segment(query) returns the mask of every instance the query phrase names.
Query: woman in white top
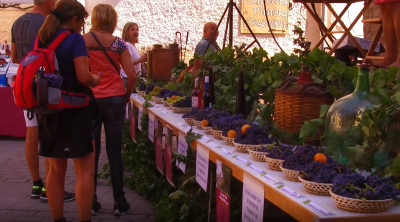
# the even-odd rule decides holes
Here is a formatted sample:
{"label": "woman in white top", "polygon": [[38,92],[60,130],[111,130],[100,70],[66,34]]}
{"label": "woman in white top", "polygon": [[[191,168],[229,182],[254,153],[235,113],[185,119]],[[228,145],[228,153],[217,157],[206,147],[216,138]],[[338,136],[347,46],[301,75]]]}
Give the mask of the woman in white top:
{"label": "woman in white top", "polygon": [[[132,22],[127,22],[129,23],[126,23],[123,29],[122,36],[123,39],[126,43],[126,45],[131,55],[131,60],[133,63],[137,75],[141,75],[141,63],[147,61],[147,55],[145,54],[144,53],[141,57],[135,45],[138,41],[139,32],[139,28],[137,24]],[[121,76],[123,80],[125,84],[127,80],[127,76],[124,70],[121,67]]]}

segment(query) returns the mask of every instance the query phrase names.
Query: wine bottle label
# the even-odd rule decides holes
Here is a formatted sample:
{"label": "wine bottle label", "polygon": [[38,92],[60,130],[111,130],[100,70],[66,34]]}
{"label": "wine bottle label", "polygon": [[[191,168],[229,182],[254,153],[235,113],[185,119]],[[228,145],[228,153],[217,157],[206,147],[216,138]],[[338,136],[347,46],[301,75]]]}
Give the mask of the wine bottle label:
{"label": "wine bottle label", "polygon": [[194,96],[192,98],[192,108],[198,108],[198,97]]}

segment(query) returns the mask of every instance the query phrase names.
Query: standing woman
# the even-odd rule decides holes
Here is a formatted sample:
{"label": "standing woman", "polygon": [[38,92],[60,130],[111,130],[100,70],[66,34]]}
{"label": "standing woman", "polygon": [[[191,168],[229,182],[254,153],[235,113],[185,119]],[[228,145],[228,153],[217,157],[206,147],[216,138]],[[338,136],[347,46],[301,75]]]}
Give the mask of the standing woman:
{"label": "standing woman", "polygon": [[[145,54],[144,53],[141,57],[136,47],[136,43],[138,43],[139,29],[138,25],[137,24],[132,22],[129,22],[124,25],[122,36],[123,39],[126,43],[126,45],[131,55],[131,60],[135,68],[136,74],[139,76],[141,73],[141,63],[147,61],[147,55]],[[127,79],[127,76],[124,70],[125,69],[121,69],[121,76],[126,86]]]}
{"label": "standing woman", "polygon": [[[94,173],[94,158],[91,123],[90,107],[86,106],[87,107],[66,109],[56,114],[41,115],[38,119],[38,128],[40,147],[39,155],[49,158],[49,171],[46,178],[47,196],[50,209],[55,222],[62,222],[66,221],[63,214],[65,173],[67,168],[67,158],[73,158],[75,169],[77,175],[76,190],[76,198],[80,221],[91,221],[91,203],[94,193],[94,185],[92,180]],[[91,74],[89,70],[88,51],[87,53],[85,42],[80,33],[84,21],[88,14],[82,4],[75,0],[60,0],[56,7],[46,19],[39,31],[38,40],[38,48],[47,47],[61,34],[68,34],[55,50],[55,54],[58,61],[60,74],[63,78],[61,89],[70,91],[76,93],[82,93],[90,95],[90,87],[98,85],[100,81],[100,77]]]}
{"label": "standing woman", "polygon": [[[120,38],[112,35],[117,25],[117,13],[111,5],[107,4],[98,4],[93,9],[91,16],[91,28],[89,33],[83,35],[90,56],[89,61],[90,68],[93,73],[101,73],[102,82],[97,86],[92,88],[99,112],[98,118],[94,121],[95,127],[94,131],[95,143],[95,171],[94,178],[95,190],[97,183],[97,177],[98,163],[101,147],[101,134],[102,124],[104,124],[106,146],[106,150],[109,162],[112,186],[113,186],[114,209],[113,213],[116,215],[121,215],[131,208],[126,199],[123,188],[124,182],[123,173],[122,150],[122,138],[126,112],[125,108],[136,85],[136,76],[134,67],[131,61],[131,57],[124,41]],[[92,214],[96,216],[101,209],[101,205],[97,200],[96,193],[93,200]],[[120,65],[123,67],[127,75],[127,88],[125,89],[123,82],[120,76]]]}

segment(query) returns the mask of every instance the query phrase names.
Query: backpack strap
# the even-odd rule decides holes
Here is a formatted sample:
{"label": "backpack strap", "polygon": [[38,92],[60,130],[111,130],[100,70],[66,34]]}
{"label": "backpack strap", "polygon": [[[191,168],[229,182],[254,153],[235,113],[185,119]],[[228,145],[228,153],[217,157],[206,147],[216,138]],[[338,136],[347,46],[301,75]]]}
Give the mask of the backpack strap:
{"label": "backpack strap", "polygon": [[39,47],[39,36],[37,36],[35,40],[34,46],[34,50],[37,50]]}
{"label": "backpack strap", "polygon": [[66,31],[63,32],[54,39],[52,43],[48,46],[48,49],[50,49],[54,51],[59,45],[71,32],[66,30]]}

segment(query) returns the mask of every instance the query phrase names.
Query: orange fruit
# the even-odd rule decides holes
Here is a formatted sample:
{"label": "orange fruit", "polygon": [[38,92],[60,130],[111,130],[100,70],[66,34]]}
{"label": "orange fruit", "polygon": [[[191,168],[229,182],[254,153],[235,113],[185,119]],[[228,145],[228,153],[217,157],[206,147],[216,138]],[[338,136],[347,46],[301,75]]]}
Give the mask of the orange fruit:
{"label": "orange fruit", "polygon": [[314,161],[318,161],[324,164],[327,162],[327,156],[326,158],[325,154],[321,153],[317,153],[316,155],[315,153],[314,160]]}
{"label": "orange fruit", "polygon": [[227,134],[228,136],[228,138],[235,138],[236,136],[236,131],[234,130],[229,130]]}
{"label": "orange fruit", "polygon": [[172,100],[176,100],[178,98],[176,96],[172,96],[171,98]]}
{"label": "orange fruit", "polygon": [[246,130],[251,127],[249,124],[244,124],[246,125],[243,125],[241,130],[243,134],[246,134]]}
{"label": "orange fruit", "polygon": [[201,122],[201,126],[206,127],[208,126],[208,121],[206,120],[202,120]]}

